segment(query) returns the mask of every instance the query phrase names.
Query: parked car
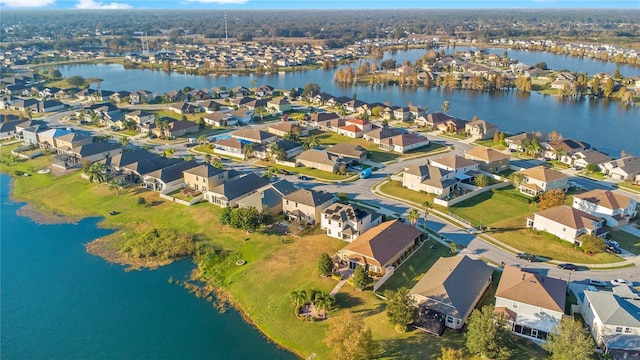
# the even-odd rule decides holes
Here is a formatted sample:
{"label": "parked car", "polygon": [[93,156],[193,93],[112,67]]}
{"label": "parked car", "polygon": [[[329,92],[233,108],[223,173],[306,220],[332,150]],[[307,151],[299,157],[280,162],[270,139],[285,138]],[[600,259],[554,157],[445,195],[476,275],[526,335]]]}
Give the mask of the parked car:
{"label": "parked car", "polygon": [[591,285],[601,287],[607,287],[609,283],[595,279],[588,279],[588,284]]}
{"label": "parked car", "polygon": [[537,259],[535,255],[527,253],[520,253],[515,256],[519,259],[527,260],[527,261],[531,262],[535,262]]}
{"label": "parked car", "polygon": [[612,244],[606,244],[605,247],[606,250],[612,253],[617,254],[621,254],[621,249],[618,247]]}
{"label": "parked car", "polygon": [[558,264],[558,268],[566,270],[577,271],[578,269],[578,267],[576,265],[569,263]]}
{"label": "parked car", "polygon": [[611,280],[611,284],[614,286],[624,285],[631,286],[633,285],[631,281],[625,279],[617,278],[619,279],[615,279]]}
{"label": "parked car", "polygon": [[303,180],[310,180],[310,178],[308,176],[304,175],[300,175],[299,177],[298,175],[298,179]]}
{"label": "parked car", "polygon": [[284,169],[281,169],[280,172],[280,174],[285,175],[289,175],[292,174],[288,171]]}

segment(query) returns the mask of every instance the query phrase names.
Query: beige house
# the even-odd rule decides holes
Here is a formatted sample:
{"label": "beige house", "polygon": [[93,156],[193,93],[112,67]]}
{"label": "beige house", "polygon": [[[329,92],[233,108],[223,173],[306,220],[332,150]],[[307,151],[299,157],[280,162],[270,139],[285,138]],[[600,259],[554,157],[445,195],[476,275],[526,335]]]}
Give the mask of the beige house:
{"label": "beige house", "polygon": [[633,199],[621,194],[607,190],[595,189],[584,193],[575,195],[573,202],[573,207],[598,217],[605,218],[607,226],[615,227],[627,224],[631,218],[637,217],[637,202]]}
{"label": "beige house", "polygon": [[286,112],[291,111],[292,107],[291,103],[288,100],[284,99],[273,99],[269,101],[268,100],[267,107],[271,109],[272,109],[277,112]]}
{"label": "beige house", "polygon": [[308,129],[302,127],[295,122],[290,122],[287,121],[283,122],[279,122],[269,126],[266,131],[281,137],[285,137],[288,134],[294,132],[297,128],[298,135],[303,136],[307,136],[309,133]]}
{"label": "beige house", "polygon": [[55,147],[60,150],[67,150],[79,147],[80,146],[90,144],[93,142],[92,136],[85,134],[74,132],[56,137],[54,139],[55,143]]}
{"label": "beige house", "polygon": [[382,221],[382,216],[378,213],[366,211],[353,206],[340,203],[335,203],[322,211],[321,222],[321,229],[325,230],[328,236],[350,242],[356,239],[359,235],[363,233],[373,226],[380,224]]}
{"label": "beige house", "polygon": [[465,131],[467,136],[475,140],[483,140],[492,139],[498,131],[498,127],[494,124],[488,122],[484,120],[477,120],[469,122],[465,126]]}
{"label": "beige house", "polygon": [[349,164],[358,163],[364,162],[367,158],[367,150],[360,146],[355,144],[344,143],[340,143],[330,147],[325,150],[333,159],[341,161]]}
{"label": "beige house", "polygon": [[550,190],[559,189],[566,191],[568,187],[568,176],[558,171],[546,167],[542,165],[521,171],[518,173],[524,175],[524,183],[519,186],[519,191],[531,196],[536,196]]}
{"label": "beige house", "polygon": [[492,281],[493,269],[481,260],[474,260],[465,255],[459,255],[451,257],[440,257],[430,269],[410,291],[410,295],[419,307],[437,312],[445,315],[445,326],[454,329],[461,329],[465,321],[481,298]]}
{"label": "beige house", "polygon": [[565,315],[564,312],[567,288],[567,283],[562,280],[544,276],[527,270],[506,265],[504,269],[495,294],[495,312],[504,315],[512,332],[520,336],[536,340],[546,341],[548,334],[553,332]]}
{"label": "beige house", "polygon": [[418,134],[412,133],[404,133],[398,135],[387,138],[380,140],[379,148],[386,151],[391,151],[399,153],[405,153],[411,150],[426,146],[428,146],[430,143],[427,137]]}
{"label": "beige house", "polygon": [[465,158],[471,160],[478,162],[480,170],[492,173],[496,173],[510,169],[509,168],[510,160],[510,156],[488,147],[478,145],[465,153]]}
{"label": "beige house", "polygon": [[276,135],[256,129],[240,129],[242,130],[237,130],[232,133],[232,137],[239,140],[242,140],[258,144],[268,144],[278,140],[278,137]]}
{"label": "beige house", "polygon": [[580,246],[582,242],[580,236],[587,234],[592,234],[601,237],[605,236],[607,232],[603,227],[605,220],[575,208],[564,205],[560,205],[534,213],[533,219],[528,218],[526,226],[536,230],[547,232],[573,244]]}
{"label": "beige house", "polygon": [[227,170],[214,167],[209,164],[202,164],[195,167],[183,171],[183,180],[187,187],[196,191],[206,191],[233,179],[240,174],[234,170]]}
{"label": "beige house", "polygon": [[407,167],[403,173],[403,187],[416,191],[423,191],[427,193],[432,193],[438,195],[447,195],[456,188],[458,181],[455,177],[455,173],[430,165],[425,165],[421,166],[417,166]]}
{"label": "beige house", "polygon": [[420,242],[424,238],[424,234],[412,225],[405,224],[398,220],[390,220],[382,223],[370,229],[343,248],[337,254],[340,259],[348,263],[350,268],[354,269],[358,266],[364,266],[367,271],[372,275],[377,276],[383,276],[389,267],[397,266],[401,261],[401,256],[410,254]]}
{"label": "beige house", "polygon": [[330,155],[326,151],[322,150],[313,149],[309,149],[299,154],[296,158],[296,166],[303,166],[320,170],[332,173],[338,170],[339,162],[332,159]]}
{"label": "beige house", "polygon": [[294,221],[306,223],[315,224],[320,220],[322,211],[334,203],[334,195],[329,193],[303,189],[300,189],[289,194],[282,199],[282,209],[289,219]]}

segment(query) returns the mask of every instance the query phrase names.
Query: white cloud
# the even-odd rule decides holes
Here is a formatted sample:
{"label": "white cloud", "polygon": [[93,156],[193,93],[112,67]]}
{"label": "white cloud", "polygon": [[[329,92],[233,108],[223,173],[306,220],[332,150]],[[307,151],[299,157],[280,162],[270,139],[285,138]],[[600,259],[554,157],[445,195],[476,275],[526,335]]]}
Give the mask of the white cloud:
{"label": "white cloud", "polygon": [[27,0],[29,1],[21,0],[0,0],[0,5],[8,7],[24,7],[24,8],[28,7],[30,8],[41,7],[54,4],[56,0]]}
{"label": "white cloud", "polygon": [[93,0],[79,0],[75,7],[77,9],[130,9],[133,7],[127,4],[114,2],[110,3],[97,2]]}
{"label": "white cloud", "polygon": [[204,3],[223,4],[237,4],[242,5],[240,4],[245,4],[250,0],[187,0],[187,2],[195,2]]}

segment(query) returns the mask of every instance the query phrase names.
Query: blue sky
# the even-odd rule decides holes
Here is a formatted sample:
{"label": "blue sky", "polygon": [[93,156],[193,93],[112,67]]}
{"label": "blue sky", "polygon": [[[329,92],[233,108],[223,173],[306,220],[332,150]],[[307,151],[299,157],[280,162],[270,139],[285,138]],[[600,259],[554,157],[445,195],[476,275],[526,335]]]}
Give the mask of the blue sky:
{"label": "blue sky", "polygon": [[412,9],[416,8],[427,9],[513,8],[609,8],[640,9],[640,0],[462,0],[458,1],[424,0],[403,1],[377,0],[304,0],[290,1],[268,0],[107,0],[0,0],[0,9],[5,8],[80,9],[397,9],[401,8]]}

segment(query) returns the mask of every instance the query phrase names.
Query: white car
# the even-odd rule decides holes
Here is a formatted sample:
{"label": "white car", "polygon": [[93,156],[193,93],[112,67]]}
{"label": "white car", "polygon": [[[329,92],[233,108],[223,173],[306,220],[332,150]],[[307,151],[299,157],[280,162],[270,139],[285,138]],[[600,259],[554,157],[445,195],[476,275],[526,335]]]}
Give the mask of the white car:
{"label": "white car", "polygon": [[623,285],[632,286],[632,282],[628,280],[624,279],[615,279],[611,280],[611,285],[616,286]]}

